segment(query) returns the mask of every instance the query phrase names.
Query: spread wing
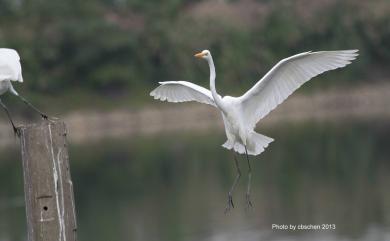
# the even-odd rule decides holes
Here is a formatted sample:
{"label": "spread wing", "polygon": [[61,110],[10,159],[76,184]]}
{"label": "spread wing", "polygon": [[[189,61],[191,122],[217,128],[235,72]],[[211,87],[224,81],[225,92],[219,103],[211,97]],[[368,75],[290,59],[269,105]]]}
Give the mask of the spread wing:
{"label": "spread wing", "polygon": [[272,110],[283,101],[303,84],[312,78],[324,72],[335,69],[344,67],[349,64],[356,58],[358,50],[341,50],[339,51],[331,51],[309,52],[298,54],[282,60],[276,65],[259,81],[249,90],[243,96],[239,97],[245,118],[248,124],[254,127],[258,121],[264,117]]}
{"label": "spread wing", "polygon": [[21,66],[20,62],[20,58],[18,54],[15,50],[11,49],[4,48],[0,48],[0,81],[7,80],[9,80],[23,82]]}
{"label": "spread wing", "polygon": [[182,102],[195,101],[216,106],[214,100],[210,91],[205,88],[189,82],[185,81],[168,81],[164,82],[159,82],[160,86],[153,90],[150,94],[155,99],[159,99],[163,101],[167,100],[169,102]]}

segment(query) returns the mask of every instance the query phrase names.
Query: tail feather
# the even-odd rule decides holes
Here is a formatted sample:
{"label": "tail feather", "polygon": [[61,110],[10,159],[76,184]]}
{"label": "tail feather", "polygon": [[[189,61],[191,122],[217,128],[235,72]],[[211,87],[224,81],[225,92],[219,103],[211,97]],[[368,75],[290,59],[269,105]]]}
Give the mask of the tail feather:
{"label": "tail feather", "polygon": [[[249,155],[258,155],[264,151],[266,147],[268,147],[269,144],[274,141],[274,139],[258,133],[254,132],[253,132],[250,137],[247,141],[247,150]],[[241,154],[245,154],[245,149],[244,145],[238,142],[234,142],[230,140],[227,140],[222,146],[227,149],[232,149],[237,152]]]}

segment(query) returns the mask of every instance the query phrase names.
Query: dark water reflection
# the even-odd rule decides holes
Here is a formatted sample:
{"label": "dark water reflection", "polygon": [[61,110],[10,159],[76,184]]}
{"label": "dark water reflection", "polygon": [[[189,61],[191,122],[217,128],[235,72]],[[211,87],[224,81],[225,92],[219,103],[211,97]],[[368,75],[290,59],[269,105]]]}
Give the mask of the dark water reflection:
{"label": "dark water reflection", "polygon": [[[246,240],[315,240],[390,240],[390,125],[382,123],[328,124],[318,123],[280,126],[262,132],[276,139],[265,153],[253,159],[253,211],[245,213],[246,164],[242,158],[241,166],[244,174],[234,196],[236,207],[227,215],[223,214],[226,201],[226,194],[234,178],[235,172],[231,153],[220,147],[225,140],[224,134],[217,131],[213,133],[175,133],[158,137],[137,137],[127,140],[107,140],[101,143],[79,146],[71,146],[70,152],[79,226],[79,240],[109,241],[146,240],[165,240],[169,241],[182,240],[195,241]],[[16,241],[25,240],[25,224],[20,156],[17,150],[2,151],[0,166],[0,241]],[[272,224],[336,224],[336,230],[320,231],[290,231],[272,230]]]}

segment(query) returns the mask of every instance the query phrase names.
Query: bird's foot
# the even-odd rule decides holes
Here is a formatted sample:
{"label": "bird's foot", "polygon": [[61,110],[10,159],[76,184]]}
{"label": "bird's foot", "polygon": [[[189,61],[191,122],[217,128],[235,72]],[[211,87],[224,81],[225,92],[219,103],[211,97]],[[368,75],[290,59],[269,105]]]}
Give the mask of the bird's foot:
{"label": "bird's foot", "polygon": [[49,116],[45,114],[41,114],[41,116],[44,120],[53,122],[59,120],[59,118],[58,117],[50,116]]}
{"label": "bird's foot", "polygon": [[47,115],[42,113],[41,115],[44,120],[48,120],[49,118]]}
{"label": "bird's foot", "polygon": [[19,129],[14,126],[13,128],[14,134],[15,136],[20,137],[21,134],[20,129]]}
{"label": "bird's foot", "polygon": [[224,212],[225,214],[229,212],[231,209],[232,208],[234,208],[234,204],[232,198],[232,196],[229,192],[228,197],[228,202]]}
{"label": "bird's foot", "polygon": [[252,203],[250,199],[250,195],[248,192],[246,195],[246,210],[249,210],[253,208],[253,207]]}

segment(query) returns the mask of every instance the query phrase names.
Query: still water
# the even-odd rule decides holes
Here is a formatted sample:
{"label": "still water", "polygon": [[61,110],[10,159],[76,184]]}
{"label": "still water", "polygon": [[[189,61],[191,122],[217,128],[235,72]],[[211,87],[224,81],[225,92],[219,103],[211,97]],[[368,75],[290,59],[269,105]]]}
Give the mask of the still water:
{"label": "still water", "polygon": [[[263,134],[273,137],[276,141],[261,155],[251,159],[253,171],[252,195],[253,209],[245,212],[245,198],[247,165],[242,156],[240,163],[243,175],[233,197],[236,206],[228,215],[224,214],[228,191],[234,179],[235,171],[232,153],[219,146],[226,140],[221,131],[190,133],[171,133],[156,137],[133,137],[126,140],[112,140],[76,146],[70,145],[71,170],[75,189],[76,206],[78,214],[79,240],[108,241],[217,241],[230,240],[234,241],[273,240],[283,241],[304,240],[318,241],[327,240],[349,241],[390,240],[390,123],[320,123],[288,124],[262,130]],[[21,162],[17,147],[10,150],[1,150],[0,173],[0,241],[26,241]],[[335,230],[272,230],[272,224],[285,225],[324,225]]]}

